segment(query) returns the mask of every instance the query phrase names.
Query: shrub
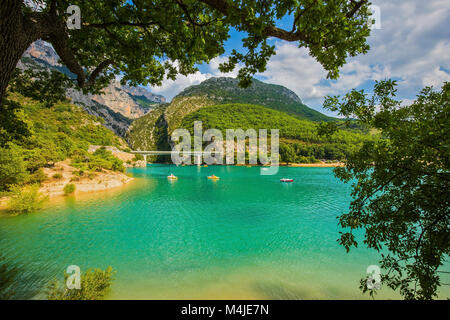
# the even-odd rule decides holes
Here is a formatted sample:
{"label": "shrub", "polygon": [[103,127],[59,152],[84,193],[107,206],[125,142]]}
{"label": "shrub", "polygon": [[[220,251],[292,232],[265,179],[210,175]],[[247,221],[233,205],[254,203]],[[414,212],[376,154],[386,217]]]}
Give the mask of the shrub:
{"label": "shrub", "polygon": [[93,179],[96,177],[96,174],[92,172],[88,173],[88,179],[92,180]]}
{"label": "shrub", "polygon": [[16,185],[11,188],[12,195],[8,207],[8,211],[13,214],[19,214],[30,213],[38,210],[42,208],[42,204],[47,200],[47,197],[42,195],[39,191],[39,184],[34,184],[22,188]]}
{"label": "shrub", "polygon": [[[97,269],[91,270],[91,269],[81,276],[81,283],[80,289],[68,289],[65,285],[62,289],[58,281],[54,281],[47,287],[47,296],[48,300],[100,300],[104,298],[109,291],[111,285],[113,280],[113,276],[115,272],[111,267],[109,267],[105,270]],[[65,274],[65,279],[64,283],[66,283],[69,275]]]}
{"label": "shrub", "polygon": [[73,174],[80,177],[84,175],[84,170],[77,170],[79,171],[74,171]]}
{"label": "shrub", "polygon": [[66,184],[63,190],[64,190],[64,194],[66,195],[73,194],[75,192],[76,188],[77,187],[73,184]]}
{"label": "shrub", "polygon": [[31,174],[27,182],[33,184],[40,184],[48,178],[45,174],[41,167],[40,169],[39,169],[32,174]]}
{"label": "shrub", "polygon": [[62,177],[63,177],[61,173],[57,173],[52,176],[54,179],[62,179]]}
{"label": "shrub", "polygon": [[89,154],[82,152],[77,152],[72,155],[72,166],[79,168],[81,170],[87,170],[100,172],[104,169],[123,172],[125,171],[122,161],[115,157],[111,152],[103,147],[98,149],[93,154]]}

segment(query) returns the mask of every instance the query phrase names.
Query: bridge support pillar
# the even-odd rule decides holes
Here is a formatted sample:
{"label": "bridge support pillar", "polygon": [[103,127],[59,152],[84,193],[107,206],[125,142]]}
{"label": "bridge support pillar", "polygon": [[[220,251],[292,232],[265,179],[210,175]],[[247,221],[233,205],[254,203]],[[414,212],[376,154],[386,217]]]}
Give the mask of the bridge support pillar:
{"label": "bridge support pillar", "polygon": [[196,157],[197,166],[201,166],[201,154],[198,154]]}
{"label": "bridge support pillar", "polygon": [[147,164],[147,155],[143,154],[145,155],[143,155],[145,164]]}

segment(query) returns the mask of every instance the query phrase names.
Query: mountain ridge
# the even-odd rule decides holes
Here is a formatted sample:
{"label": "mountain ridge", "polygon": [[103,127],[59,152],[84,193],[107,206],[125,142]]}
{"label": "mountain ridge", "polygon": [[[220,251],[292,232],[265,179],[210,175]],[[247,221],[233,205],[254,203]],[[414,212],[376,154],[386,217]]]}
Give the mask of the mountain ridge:
{"label": "mountain ridge", "polygon": [[[71,99],[73,103],[82,106],[88,113],[105,118],[104,126],[113,131],[120,136],[124,137],[133,119],[139,118],[147,113],[158,105],[166,101],[164,96],[154,94],[145,88],[141,87],[133,87],[126,85],[121,85],[119,81],[114,80],[104,89],[103,94],[85,94],[80,91],[71,88],[66,91],[67,97]],[[59,59],[52,46],[41,40],[38,40],[29,47],[17,66],[22,69],[30,68],[37,69],[57,70],[67,75],[72,75],[70,71],[64,66],[59,63]]]}
{"label": "mountain ridge", "polygon": [[290,114],[296,117],[316,121],[332,121],[336,119],[327,116],[305,105],[295,92],[283,86],[279,85],[266,83],[254,78],[250,87],[244,88],[239,87],[239,82],[236,78],[224,77],[215,77],[206,80],[199,84],[186,88],[175,97],[198,96],[205,96],[216,104],[239,103],[261,105]]}
{"label": "mountain ridge", "polygon": [[[281,86],[266,84],[256,80],[253,89],[247,90],[238,87],[236,78],[211,78],[198,85],[188,87],[175,97],[171,103],[160,105],[158,110],[152,110],[146,115],[133,121],[127,133],[127,139],[133,149],[138,150],[169,150],[174,144],[170,138],[172,132],[178,128],[183,128],[188,130],[192,133],[194,121],[202,121],[204,130],[212,128],[219,129],[223,133],[228,129],[280,129],[280,151],[281,159],[288,162],[314,162],[318,159],[327,160],[342,160],[364,140],[373,138],[369,135],[353,129],[341,129],[332,137],[320,137],[317,130],[318,121],[316,112],[311,113],[314,121],[305,117],[311,109],[304,106],[299,97],[292,91]],[[319,119],[338,120],[319,113]],[[160,156],[158,160],[165,161]]]}

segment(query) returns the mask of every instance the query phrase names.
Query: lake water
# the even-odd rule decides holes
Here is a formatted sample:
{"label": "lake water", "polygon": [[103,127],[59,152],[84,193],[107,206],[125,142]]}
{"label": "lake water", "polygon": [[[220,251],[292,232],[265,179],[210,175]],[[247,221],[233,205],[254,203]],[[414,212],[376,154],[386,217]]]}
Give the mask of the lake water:
{"label": "lake water", "polygon": [[[43,298],[42,289],[53,277],[62,280],[64,269],[71,265],[78,265],[82,269],[111,266],[117,271],[109,298],[118,299],[368,299],[358,290],[360,278],[364,276],[368,266],[378,264],[379,256],[375,251],[364,249],[362,243],[348,254],[336,241],[339,236],[336,216],[346,211],[350,201],[350,186],[339,182],[333,175],[332,168],[281,168],[276,176],[262,176],[258,167],[211,166],[206,168],[153,165],[128,171],[138,178],[130,185],[120,190],[66,198],[53,202],[51,207],[35,214],[0,218],[0,249],[11,265],[17,266],[20,272],[15,284],[18,297]],[[397,298],[390,290],[382,288],[378,298]],[[278,182],[281,177],[295,178],[295,183],[285,184]],[[166,178],[171,172],[180,178],[172,182]],[[218,182],[206,179],[213,173],[221,178]]]}

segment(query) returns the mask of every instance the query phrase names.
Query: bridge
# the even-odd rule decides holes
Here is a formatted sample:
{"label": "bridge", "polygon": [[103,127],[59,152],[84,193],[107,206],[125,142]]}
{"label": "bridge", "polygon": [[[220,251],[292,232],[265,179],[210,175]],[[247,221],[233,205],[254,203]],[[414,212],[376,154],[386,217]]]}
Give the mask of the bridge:
{"label": "bridge", "polygon": [[178,151],[163,151],[159,150],[153,151],[142,151],[138,150],[136,151],[130,151],[130,153],[135,154],[139,154],[143,156],[144,158],[145,163],[147,163],[147,156],[162,155],[170,155],[174,154],[181,155],[191,155],[196,157],[196,162],[198,166],[200,166],[202,161],[201,160],[203,155],[210,155],[211,153],[218,154],[222,154],[221,152],[207,151],[182,151],[184,150]]}

